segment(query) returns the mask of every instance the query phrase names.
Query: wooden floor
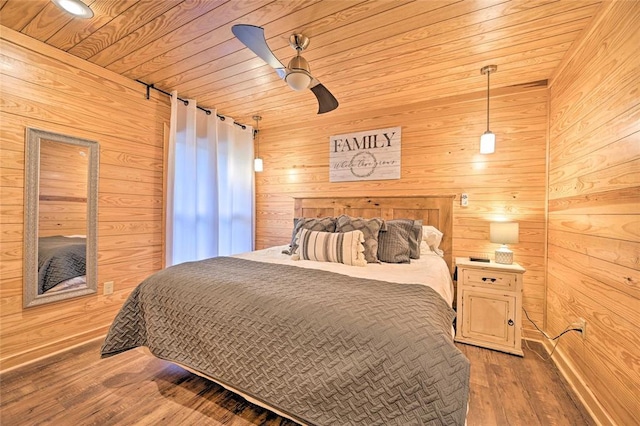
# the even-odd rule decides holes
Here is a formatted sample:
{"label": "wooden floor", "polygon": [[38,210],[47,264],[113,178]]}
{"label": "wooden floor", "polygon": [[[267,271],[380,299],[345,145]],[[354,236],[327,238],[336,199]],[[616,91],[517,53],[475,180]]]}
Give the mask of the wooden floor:
{"label": "wooden floor", "polygon": [[[175,365],[155,358],[142,349],[136,349],[102,360],[98,355],[101,342],[93,342],[0,376],[0,424],[4,426],[45,424],[70,425],[296,425],[250,403],[209,381],[194,375]],[[457,345],[471,361],[471,391],[468,426],[507,425],[594,425],[550,361],[544,362],[526,347],[524,358],[461,344]],[[542,352],[541,345],[531,344],[533,349]]]}

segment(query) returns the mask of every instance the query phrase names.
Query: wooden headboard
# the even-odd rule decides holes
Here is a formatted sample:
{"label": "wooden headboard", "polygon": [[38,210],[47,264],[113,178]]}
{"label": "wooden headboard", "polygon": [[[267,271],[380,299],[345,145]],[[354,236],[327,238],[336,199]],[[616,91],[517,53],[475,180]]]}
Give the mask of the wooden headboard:
{"label": "wooden headboard", "polygon": [[380,217],[387,220],[404,218],[416,220],[421,219],[424,225],[431,225],[437,228],[444,234],[440,247],[444,252],[444,258],[451,272],[453,272],[452,239],[453,207],[454,195],[448,196],[420,196],[398,197],[343,197],[295,198],[294,217],[315,217],[338,216],[345,214],[350,216],[367,218]]}

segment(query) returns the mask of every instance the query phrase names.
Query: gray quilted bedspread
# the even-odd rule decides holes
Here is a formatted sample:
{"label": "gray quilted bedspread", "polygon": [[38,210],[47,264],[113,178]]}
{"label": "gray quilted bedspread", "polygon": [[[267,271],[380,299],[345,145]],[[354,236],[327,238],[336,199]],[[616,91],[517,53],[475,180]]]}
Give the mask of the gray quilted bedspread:
{"label": "gray quilted bedspread", "polygon": [[101,350],[103,358],[140,346],[147,346],[155,356],[182,364],[236,389],[306,424],[333,425],[461,425],[465,423],[469,385],[469,362],[453,343],[450,330],[455,313],[436,292],[429,287],[353,278],[334,273],[225,257],[220,257],[197,262],[185,263],[161,271],[148,278],[133,291],[114,321]]}
{"label": "gray quilted bedspread", "polygon": [[53,236],[51,237],[42,237],[38,239],[38,277],[39,281],[38,294],[42,294],[62,282],[71,278],[86,275],[86,238],[73,238],[61,236]]}

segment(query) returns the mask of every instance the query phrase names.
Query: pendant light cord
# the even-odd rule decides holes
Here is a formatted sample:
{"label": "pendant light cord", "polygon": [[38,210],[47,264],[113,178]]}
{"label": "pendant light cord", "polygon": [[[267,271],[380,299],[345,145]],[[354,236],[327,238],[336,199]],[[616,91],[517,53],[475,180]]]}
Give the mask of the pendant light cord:
{"label": "pendant light cord", "polygon": [[255,130],[256,146],[256,158],[258,158],[260,157],[259,152],[259,130],[257,129]]}
{"label": "pendant light cord", "polygon": [[490,82],[489,80],[491,71],[489,70],[487,70],[487,130],[485,131],[489,132],[489,111],[490,103],[489,105],[490,99]]}
{"label": "pendant light cord", "polygon": [[259,122],[262,118],[262,117],[258,115],[254,115],[252,118],[256,121],[256,126],[254,130],[254,138],[256,141],[256,153],[255,158],[259,158]]}

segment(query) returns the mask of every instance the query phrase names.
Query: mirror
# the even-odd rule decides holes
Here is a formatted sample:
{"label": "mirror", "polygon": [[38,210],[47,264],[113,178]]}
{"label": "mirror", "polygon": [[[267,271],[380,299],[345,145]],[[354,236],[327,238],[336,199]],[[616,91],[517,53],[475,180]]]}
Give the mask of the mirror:
{"label": "mirror", "polygon": [[89,294],[97,293],[97,195],[99,156],[99,146],[97,142],[27,127],[26,134],[24,251],[24,278],[23,307],[30,307]]}

